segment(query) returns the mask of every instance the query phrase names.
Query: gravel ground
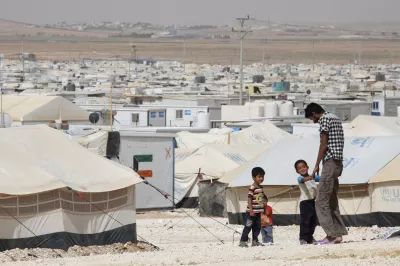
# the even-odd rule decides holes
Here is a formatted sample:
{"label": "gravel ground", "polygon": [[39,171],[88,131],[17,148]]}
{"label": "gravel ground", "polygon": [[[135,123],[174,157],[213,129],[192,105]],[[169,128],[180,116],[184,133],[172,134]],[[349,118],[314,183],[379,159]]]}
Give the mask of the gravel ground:
{"label": "gravel ground", "polygon": [[[0,261],[1,265],[94,265],[242,265],[250,262],[255,265],[316,265],[399,265],[400,257],[400,243],[399,238],[384,240],[379,238],[388,231],[388,228],[349,228],[349,235],[345,239],[345,243],[339,245],[321,246],[314,246],[310,245],[302,246],[297,242],[299,230],[299,226],[274,227],[274,236],[275,244],[262,247],[242,248],[237,247],[240,235],[234,234],[234,230],[241,231],[242,226],[227,225],[231,228],[224,227],[228,220],[218,218],[219,223],[209,218],[199,218],[195,212],[189,211],[197,219],[195,221],[182,213],[164,213],[156,212],[138,215],[137,224],[140,236],[161,248],[158,252],[150,246],[140,242],[138,245],[130,244],[117,244],[104,247],[95,246],[89,247],[73,247],[67,252],[57,250],[64,258],[56,258],[57,254],[47,249],[21,250],[13,250],[0,253]],[[317,239],[324,237],[322,229],[318,227],[315,235]],[[196,221],[202,224],[206,229],[200,226]]]}

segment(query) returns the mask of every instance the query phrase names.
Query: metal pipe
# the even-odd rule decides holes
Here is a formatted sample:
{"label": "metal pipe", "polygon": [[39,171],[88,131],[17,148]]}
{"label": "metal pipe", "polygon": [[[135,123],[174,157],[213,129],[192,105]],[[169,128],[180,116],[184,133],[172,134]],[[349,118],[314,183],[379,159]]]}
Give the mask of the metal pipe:
{"label": "metal pipe", "polygon": [[241,38],[240,41],[240,83],[239,100],[239,105],[242,105],[243,103],[242,94],[243,96],[243,38]]}

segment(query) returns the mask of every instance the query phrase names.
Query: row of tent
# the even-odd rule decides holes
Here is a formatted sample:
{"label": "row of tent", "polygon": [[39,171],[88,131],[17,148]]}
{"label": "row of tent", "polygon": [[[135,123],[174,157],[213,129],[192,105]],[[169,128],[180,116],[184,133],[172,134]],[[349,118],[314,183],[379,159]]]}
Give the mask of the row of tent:
{"label": "row of tent", "polygon": [[[274,210],[274,222],[278,225],[299,224],[299,192],[294,165],[295,160],[303,159],[313,166],[319,146],[318,127],[313,135],[303,138],[291,135],[277,128],[267,120],[252,127],[228,134],[202,134],[180,133],[177,141],[183,148],[176,149],[175,190],[177,205],[185,207],[200,207],[200,214],[228,216],[230,223],[242,224],[247,202],[247,191],[252,182],[251,169],[256,166],[264,167],[266,173],[264,184],[270,204]],[[400,226],[400,118],[360,116],[350,123],[344,125],[345,135],[344,170],[340,180],[340,208],[347,226]],[[217,208],[225,208],[225,212],[220,212]]]}
{"label": "row of tent", "polygon": [[[298,223],[298,188],[295,181],[296,174],[293,167],[293,162],[300,158],[305,159],[312,164],[318,147],[318,127],[315,127],[315,136],[303,138],[289,134],[279,129],[268,121],[264,121],[246,129],[236,132],[228,130],[212,130],[207,134],[178,133],[177,141],[179,148],[175,150],[175,188],[174,192],[176,207],[198,207],[200,200],[201,210],[210,215],[221,215],[218,204],[223,206],[222,216],[228,216],[231,223],[241,223],[246,201],[246,190],[252,181],[250,176],[251,168],[255,166],[262,166],[267,172],[265,183],[276,214],[276,223],[281,224],[289,224]],[[395,145],[391,144],[400,133],[399,118],[364,116],[360,116],[352,122],[344,125],[346,140],[344,175],[341,179],[341,207],[348,225],[395,225],[390,216],[396,217],[381,208],[382,202],[396,202],[397,188],[391,182],[398,180],[395,169],[399,166],[400,159],[397,155],[400,149]],[[90,149],[95,149],[97,153],[103,156],[99,144],[106,145],[106,138],[103,131],[77,139],[80,144]],[[366,205],[367,197],[375,197],[374,204]],[[278,165],[286,171],[274,172]],[[375,198],[378,191],[386,196]],[[294,152],[300,150],[304,152],[298,153]],[[345,200],[347,196],[351,201]]]}
{"label": "row of tent", "polygon": [[[106,158],[107,154],[108,132],[99,132],[76,139],[61,131],[45,126],[29,126],[0,129],[0,149],[7,152],[0,153],[0,180],[2,184],[0,191],[0,249],[43,247],[65,249],[74,245],[97,245],[136,240],[136,214],[135,185],[143,180],[131,169]],[[227,134],[225,130],[202,134],[179,133],[177,142],[175,172],[175,197],[177,205],[185,201],[194,205],[200,197],[200,207],[212,212],[222,206],[231,223],[241,223],[247,199],[247,190],[252,181],[250,173],[253,166],[261,166],[266,170],[265,187],[275,214],[274,220],[277,225],[298,223],[299,217],[298,199],[299,195],[293,164],[295,160],[301,158],[313,163],[318,147],[318,137],[312,136],[305,138],[296,137],[277,128],[267,120],[249,128]],[[361,117],[344,126],[346,136],[344,171],[340,181],[340,207],[347,225],[359,226],[363,225],[398,226],[400,219],[400,178],[399,174],[400,160],[400,124],[397,118],[380,118]],[[371,129],[374,135],[355,136],[350,134],[361,128]]]}

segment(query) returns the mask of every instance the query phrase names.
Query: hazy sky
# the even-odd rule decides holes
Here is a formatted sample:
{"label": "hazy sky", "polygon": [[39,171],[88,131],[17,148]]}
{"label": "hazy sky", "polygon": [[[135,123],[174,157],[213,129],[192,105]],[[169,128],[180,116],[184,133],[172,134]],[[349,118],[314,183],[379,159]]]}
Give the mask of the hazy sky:
{"label": "hazy sky", "polygon": [[261,20],[267,20],[269,15],[274,21],[307,22],[370,22],[399,21],[400,0],[272,0],[136,0],[0,0],[0,18],[12,20],[43,24],[63,21],[72,22],[85,22],[106,20],[111,21],[128,21],[133,22],[140,21],[161,24],[230,24],[235,23],[234,18],[248,14]]}

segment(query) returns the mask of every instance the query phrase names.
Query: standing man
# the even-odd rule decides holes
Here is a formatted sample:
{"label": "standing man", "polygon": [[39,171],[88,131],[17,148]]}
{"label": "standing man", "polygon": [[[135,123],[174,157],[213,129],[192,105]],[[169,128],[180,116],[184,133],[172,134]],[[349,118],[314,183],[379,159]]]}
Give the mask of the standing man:
{"label": "standing man", "polygon": [[322,240],[317,244],[337,244],[342,242],[343,236],[348,234],[340,213],[338,199],[338,195],[339,183],[338,178],[341,176],[343,168],[343,159],[344,137],[343,129],[341,121],[334,115],[324,110],[321,106],[315,103],[310,103],[305,110],[305,117],[320,125],[320,145],[316,164],[312,176],[319,174],[319,167],[322,160],[323,170],[320,179],[316,201],[316,210],[318,219],[320,224],[327,236]]}

